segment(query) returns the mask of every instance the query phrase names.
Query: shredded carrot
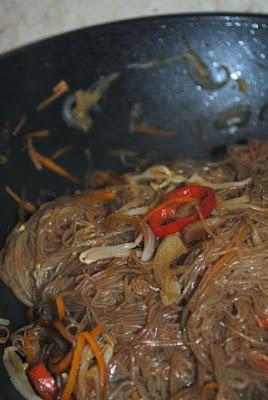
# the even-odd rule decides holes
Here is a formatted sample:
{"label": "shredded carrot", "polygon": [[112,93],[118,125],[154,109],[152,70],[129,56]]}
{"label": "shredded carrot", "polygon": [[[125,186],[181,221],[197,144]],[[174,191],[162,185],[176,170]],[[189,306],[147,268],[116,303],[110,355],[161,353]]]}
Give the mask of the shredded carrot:
{"label": "shredded carrot", "polygon": [[65,146],[60,148],[53,153],[50,158],[53,160],[55,160],[62,156],[63,155],[71,150],[72,150],[73,146],[69,145],[67,146]]}
{"label": "shredded carrot", "polygon": [[30,202],[28,201],[26,201],[20,197],[8,186],[7,187],[6,185],[5,190],[13,199],[14,200],[21,206],[26,210],[31,213],[35,212],[37,208],[37,207]]}
{"label": "shredded carrot", "polygon": [[79,183],[79,179],[70,173],[62,167],[53,161],[48,158],[37,152],[36,153],[36,157],[39,163],[45,167],[51,170],[55,173],[64,177],[76,183]]}
{"label": "shredded carrot", "polygon": [[55,320],[53,323],[54,326],[59,332],[66,341],[72,344],[75,342],[75,337],[68,331],[60,320]]}
{"label": "shredded carrot", "polygon": [[132,124],[131,130],[136,132],[141,133],[149,134],[161,137],[173,137],[176,135],[175,132],[158,128],[153,127],[149,126],[147,122],[136,122]]}
{"label": "shredded carrot", "polygon": [[18,134],[21,129],[25,124],[26,123],[28,118],[26,114],[24,114],[19,118],[18,122],[15,127],[13,131],[12,130],[12,135],[15,136]]}
{"label": "shredded carrot", "polygon": [[97,337],[103,332],[104,328],[104,324],[101,322],[97,324],[90,332],[90,333],[93,337]]}
{"label": "shredded carrot", "polygon": [[109,201],[114,199],[116,195],[115,194],[114,192],[110,191],[105,191],[101,192],[92,193],[84,194],[80,194],[76,195],[76,198],[80,200],[91,201]]}
{"label": "shredded carrot", "polygon": [[32,138],[30,136],[27,140],[27,145],[28,153],[35,167],[38,171],[42,170],[43,168],[42,164],[38,161],[37,154],[37,152],[33,146],[32,142]]}
{"label": "shredded carrot", "polygon": [[55,363],[49,363],[49,368],[52,372],[57,373],[61,373],[67,370],[69,367],[71,363],[73,356],[73,351],[72,349],[68,351],[59,362]]}
{"label": "shredded carrot", "polygon": [[58,316],[59,319],[62,320],[64,319],[65,313],[65,307],[64,302],[61,296],[56,296],[55,300]]}
{"label": "shredded carrot", "polygon": [[71,364],[71,368],[64,389],[60,398],[60,400],[70,400],[73,391],[76,383],[76,380],[80,365],[80,361],[82,352],[84,348],[85,343],[85,339],[83,335],[84,334],[80,334],[78,338],[76,346],[73,354],[73,358]]}
{"label": "shredded carrot", "polygon": [[27,363],[31,364],[34,360],[35,356],[34,349],[30,339],[29,332],[26,330],[25,330],[23,335],[24,339],[24,345],[27,361]]}
{"label": "shredded carrot", "polygon": [[208,383],[207,383],[203,386],[202,391],[202,398],[205,400],[206,400],[209,393],[209,392],[214,391],[216,391],[218,388],[218,386],[217,382],[210,382]]}
{"label": "shredded carrot", "polygon": [[27,142],[28,152],[31,159],[37,170],[41,171],[43,167],[45,167],[51,170],[55,173],[64,177],[76,183],[79,183],[79,179],[70,173],[52,160],[44,156],[35,149],[32,142],[32,138],[35,137],[47,137],[46,131],[39,131],[39,134],[38,132],[34,132],[28,135],[27,136]]}
{"label": "shredded carrot", "polygon": [[164,208],[170,205],[175,204],[182,204],[192,202],[196,200],[192,197],[182,197],[184,198],[170,199],[161,203],[155,207],[150,210],[142,219],[143,222],[147,221],[154,213],[158,213],[159,212]]}
{"label": "shredded carrot", "polygon": [[6,326],[2,325],[0,325],[0,331],[2,335],[2,333],[5,335],[0,337],[0,345],[6,344],[7,340],[8,341],[10,334],[9,330]]}
{"label": "shredded carrot", "polygon": [[39,131],[34,131],[29,133],[26,135],[26,139],[33,138],[45,138],[49,137],[49,131],[47,130],[37,130]]}
{"label": "shredded carrot", "polygon": [[83,332],[83,335],[86,340],[90,346],[93,353],[97,361],[99,370],[101,391],[103,394],[103,391],[106,385],[107,375],[107,367],[99,346],[96,340],[90,332]]}
{"label": "shredded carrot", "polygon": [[30,132],[30,133],[26,135],[28,153],[33,163],[38,171],[42,170],[43,168],[42,164],[38,161],[38,154],[34,147],[32,142],[32,138],[45,138],[49,136],[49,134],[48,130],[40,130],[38,131]]}
{"label": "shredded carrot", "polygon": [[43,110],[44,109],[50,104],[67,92],[69,91],[69,87],[66,81],[63,80],[53,87],[52,92],[53,92],[51,96],[50,96],[45,100],[38,105],[36,110],[39,111]]}

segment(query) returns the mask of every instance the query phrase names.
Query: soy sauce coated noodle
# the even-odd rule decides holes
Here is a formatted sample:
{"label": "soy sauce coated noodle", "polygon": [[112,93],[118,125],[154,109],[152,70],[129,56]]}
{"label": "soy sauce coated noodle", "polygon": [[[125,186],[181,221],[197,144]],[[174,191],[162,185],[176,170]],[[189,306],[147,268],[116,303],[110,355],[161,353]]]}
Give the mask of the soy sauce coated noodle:
{"label": "soy sauce coated noodle", "polygon": [[[268,268],[268,195],[267,183],[268,147],[267,142],[252,142],[246,146],[230,148],[225,163],[175,163],[150,169],[139,175],[130,174],[122,177],[122,184],[108,187],[116,196],[108,201],[90,201],[90,196],[62,198],[42,206],[25,224],[17,226],[8,238],[1,254],[1,278],[27,306],[35,306],[36,320],[27,327],[27,340],[31,341],[33,361],[55,366],[70,352],[72,346],[53,325],[56,318],[55,297],[60,295],[66,308],[62,323],[64,328],[75,340],[82,331],[91,331],[101,320],[105,329],[95,339],[107,367],[105,389],[100,386],[101,378],[99,365],[90,346],[86,344],[82,352],[73,394],[76,399],[150,399],[246,400],[267,398],[268,350]],[[170,263],[169,252],[166,258],[168,265],[163,265],[165,258],[156,255],[161,241],[157,238],[148,240],[148,230],[142,226],[143,216],[133,210],[144,206],[145,212],[154,208],[165,194],[175,188],[178,181],[185,183],[194,175],[196,183],[202,179],[216,188],[217,205],[209,219],[199,220],[179,235],[185,251]],[[23,329],[11,335],[14,347],[23,361],[27,358]],[[97,249],[94,254],[99,254],[99,259],[84,263],[78,258],[82,253],[102,246],[109,246],[108,258]],[[70,370],[70,358],[66,357],[65,369],[53,375],[57,382],[60,397]],[[178,210],[179,215],[190,212],[188,205]],[[142,261],[141,256],[147,245],[147,256],[146,261]],[[163,290],[170,301],[163,303]],[[142,239],[136,240],[141,233]]]}

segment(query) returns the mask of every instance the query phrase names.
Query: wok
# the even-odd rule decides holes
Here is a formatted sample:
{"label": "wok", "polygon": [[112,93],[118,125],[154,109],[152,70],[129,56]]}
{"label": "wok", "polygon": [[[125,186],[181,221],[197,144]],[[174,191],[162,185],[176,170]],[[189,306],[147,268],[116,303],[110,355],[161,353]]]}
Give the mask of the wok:
{"label": "wok", "polygon": [[[108,24],[80,30],[65,34],[21,48],[2,56],[0,60],[1,92],[0,121],[0,154],[7,156],[8,162],[0,166],[0,192],[1,216],[0,239],[1,245],[17,218],[17,206],[3,189],[7,184],[19,194],[24,187],[28,199],[34,201],[42,189],[46,197],[72,192],[77,186],[47,170],[39,172],[35,170],[24,148],[24,135],[33,130],[50,129],[50,138],[38,142],[43,153],[49,155],[58,148],[71,143],[75,148],[59,162],[82,179],[86,170],[94,168],[111,168],[119,171],[125,168],[110,149],[127,148],[138,152],[141,157],[151,154],[157,159],[168,159],[180,157],[215,157],[226,145],[255,137],[265,138],[267,134],[268,70],[268,17],[254,15],[179,15],[139,19]],[[36,105],[50,94],[53,86],[63,79],[67,81],[72,91],[79,88],[88,89],[101,76],[109,75],[113,72],[121,72],[120,78],[112,84],[97,108],[92,113],[94,124],[87,134],[67,126],[62,117],[63,97],[41,112],[35,112]],[[0,316],[10,319],[12,330],[25,322],[25,309],[1,282],[0,293]],[[142,107],[143,117],[149,124],[173,131],[175,135],[171,137],[162,137],[129,132],[130,113],[136,103]],[[18,400],[23,398],[13,389],[0,361],[0,400]],[[28,115],[28,122],[16,136],[11,133],[15,122],[24,112]]]}

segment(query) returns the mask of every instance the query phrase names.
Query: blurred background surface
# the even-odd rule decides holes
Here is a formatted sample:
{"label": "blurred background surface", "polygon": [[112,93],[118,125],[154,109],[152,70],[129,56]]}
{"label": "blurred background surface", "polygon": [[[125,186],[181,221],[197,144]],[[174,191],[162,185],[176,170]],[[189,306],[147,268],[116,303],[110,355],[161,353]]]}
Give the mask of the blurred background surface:
{"label": "blurred background surface", "polygon": [[199,12],[225,12],[268,13],[268,0],[163,0],[48,0],[0,0],[0,53],[1,53],[33,41],[71,30],[106,22],[135,17],[164,14],[176,13]]}

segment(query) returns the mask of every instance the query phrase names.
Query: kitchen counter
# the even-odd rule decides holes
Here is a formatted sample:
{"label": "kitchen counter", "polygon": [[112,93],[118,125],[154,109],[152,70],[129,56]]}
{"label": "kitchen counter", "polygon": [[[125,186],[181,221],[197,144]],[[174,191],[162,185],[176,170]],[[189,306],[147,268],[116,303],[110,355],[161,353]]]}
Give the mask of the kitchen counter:
{"label": "kitchen counter", "polygon": [[60,33],[105,22],[142,16],[176,13],[199,12],[231,12],[268,13],[268,0],[262,0],[169,0],[74,0],[0,0],[0,53],[1,53],[33,41]]}

